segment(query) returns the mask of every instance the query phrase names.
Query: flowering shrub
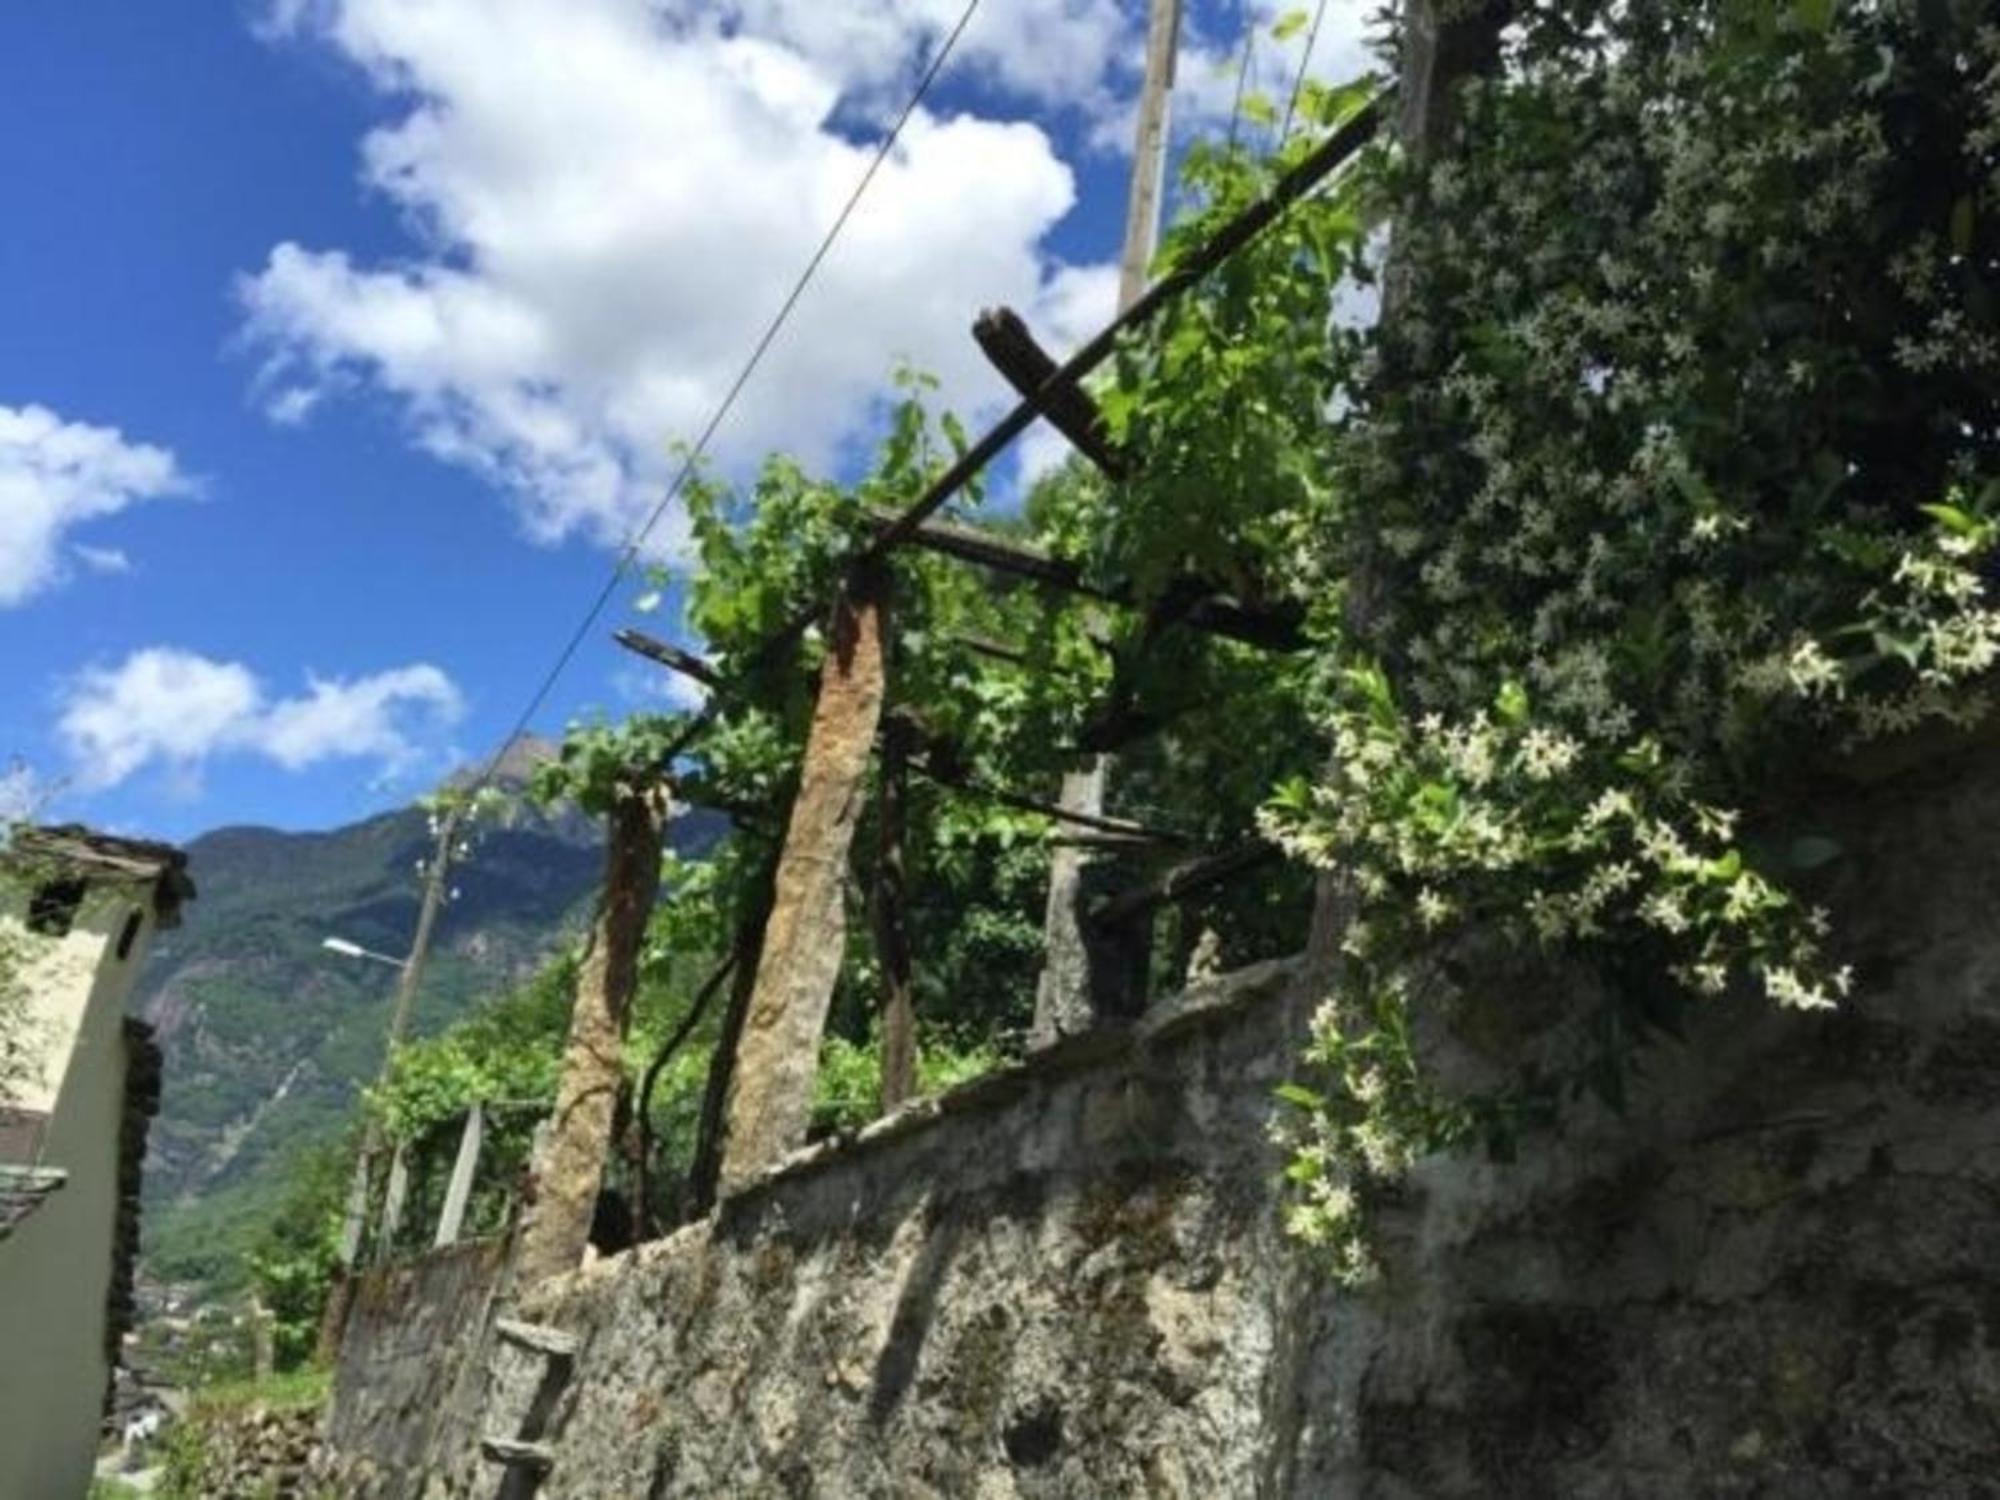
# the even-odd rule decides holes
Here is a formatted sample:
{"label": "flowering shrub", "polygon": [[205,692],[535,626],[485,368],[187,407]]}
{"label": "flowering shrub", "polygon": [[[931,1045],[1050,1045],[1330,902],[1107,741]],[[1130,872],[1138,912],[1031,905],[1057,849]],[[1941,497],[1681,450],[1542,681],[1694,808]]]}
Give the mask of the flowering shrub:
{"label": "flowering shrub", "polygon": [[[1798,870],[1837,854],[1825,841],[1741,824],[1772,775],[1820,745],[1985,713],[1979,681],[2000,652],[2000,616],[1985,597],[2000,531],[2000,32],[1979,5],[1927,0],[1783,4],[1717,0],[1548,0],[1517,6],[1498,76],[1467,86],[1458,139],[1426,168],[1389,165],[1381,178],[1394,219],[1397,301],[1360,363],[1324,442],[1334,476],[1310,531],[1332,763],[1318,782],[1288,784],[1265,810],[1266,830],[1296,856],[1339,873],[1349,895],[1343,975],[1313,1029],[1314,1087],[1294,1089],[1282,1134],[1294,1149],[1294,1232],[1331,1248],[1345,1277],[1371,1271],[1356,1203],[1415,1153],[1468,1138],[1526,1100],[1444,1101],[1418,1076],[1407,1039],[1422,958],[1471,926],[1628,973],[1643,969],[1696,998],[1742,992],[1802,1011],[1836,1005],[1853,983],[1825,917],[1796,894]],[[1594,1053],[1568,1084],[1610,1079]]]}

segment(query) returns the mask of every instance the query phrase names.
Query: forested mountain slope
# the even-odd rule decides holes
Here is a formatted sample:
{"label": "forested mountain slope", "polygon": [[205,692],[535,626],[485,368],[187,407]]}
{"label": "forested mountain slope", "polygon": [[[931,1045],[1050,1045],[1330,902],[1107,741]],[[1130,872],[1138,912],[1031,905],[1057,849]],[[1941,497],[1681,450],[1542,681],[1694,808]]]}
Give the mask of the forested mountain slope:
{"label": "forested mountain slope", "polygon": [[[199,837],[187,846],[199,894],[180,929],[161,935],[134,994],[134,1008],[156,1025],[167,1062],[162,1110],[153,1127],[146,1179],[148,1268],[163,1279],[229,1280],[237,1274],[246,1231],[281,1187],[299,1152],[338,1132],[358,1090],[376,1076],[397,974],[389,966],[327,954],[321,940],[333,934],[390,955],[405,953],[415,925],[421,882],[416,868],[432,849],[426,812],[411,807],[323,833],[230,826]],[[598,832],[580,816],[518,812],[483,825],[450,881],[458,893],[441,915],[412,1024],[414,1036],[436,1031],[529,975],[585,914],[601,870]],[[712,842],[717,825],[697,814],[676,821],[675,845],[685,853]]]}

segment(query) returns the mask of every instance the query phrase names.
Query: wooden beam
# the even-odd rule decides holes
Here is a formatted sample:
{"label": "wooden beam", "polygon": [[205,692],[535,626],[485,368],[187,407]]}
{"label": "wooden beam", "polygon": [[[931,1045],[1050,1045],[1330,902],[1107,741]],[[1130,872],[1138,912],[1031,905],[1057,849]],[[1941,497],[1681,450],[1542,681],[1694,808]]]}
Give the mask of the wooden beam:
{"label": "wooden beam", "polygon": [[[1037,548],[953,521],[928,521],[911,530],[903,539],[907,544],[1061,590],[1129,608],[1137,607],[1132,591],[1120,586],[1105,587],[1086,582],[1078,565]],[[1203,632],[1281,653],[1299,650],[1306,644],[1297,610],[1262,610],[1246,606],[1191,579],[1179,585],[1157,610],[1161,624],[1182,624]],[[881,537],[897,523],[895,513],[873,507],[867,520]]]}
{"label": "wooden beam", "polygon": [[484,1143],[485,1109],[481,1102],[475,1101],[467,1112],[459,1146],[434,1238],[434,1249],[455,1244],[461,1235]]}
{"label": "wooden beam", "polygon": [[1131,820],[1067,808],[1059,804],[979,782],[949,766],[924,757],[910,762],[919,774],[943,787],[1116,838],[1128,843],[1187,843],[1185,836]]}
{"label": "wooden beam", "polygon": [[[973,327],[974,338],[995,368],[1022,397],[1032,397],[1050,382],[1059,365],[1039,344],[1022,319],[1009,307],[983,310]],[[1114,479],[1122,478],[1128,466],[1109,438],[1102,414],[1091,397],[1075,384],[1053,388],[1042,411],[1052,425],[1099,470]]]}
{"label": "wooden beam", "polygon": [[394,1151],[389,1172],[377,1245],[377,1260],[385,1262],[393,1257],[396,1237],[399,1231],[408,1193],[409,1179],[407,1148],[400,1143]]}
{"label": "wooden beam", "polygon": [[955,634],[951,638],[955,643],[979,655],[1008,664],[1024,667],[1032,666],[1032,659],[1027,651],[987,637],[965,634]]}
{"label": "wooden beam", "polygon": [[1221,851],[1172,866],[1150,881],[1100,901],[1091,909],[1089,920],[1095,925],[1114,927],[1142,916],[1167,903],[1173,902],[1278,860],[1278,847],[1258,837]]}
{"label": "wooden beam", "polygon": [[614,632],[613,639],[624,648],[691,679],[710,689],[720,688],[724,680],[721,673],[701,657],[634,629],[626,628]]}
{"label": "wooden beam", "polygon": [[[924,522],[905,538],[906,543],[1011,576],[1050,586],[1060,590],[1121,603],[1124,596],[1115,591],[1101,589],[1085,581],[1077,564],[1054,556],[1033,545],[1002,537],[979,528],[946,519]],[[880,536],[897,523],[897,513],[884,507],[870,507],[866,521]]]}
{"label": "wooden beam", "polygon": [[774,897],[728,1098],[719,1190],[725,1195],[751,1182],[804,1142],[825,1021],[844,950],[846,923],[843,883],[885,695],[880,570],[864,577],[835,608],[814,714],[774,884]]}
{"label": "wooden beam", "polygon": [[[1378,95],[1288,171],[1263,198],[1252,204],[1179,262],[1052,372],[1043,385],[986,433],[933,482],[857,562],[874,562],[904,541],[1030,426],[1049,400],[1081,380],[1111,355],[1124,332],[1152,318],[1161,308],[1207,276],[1346,160],[1358,153],[1374,137],[1383,115],[1383,97]],[[812,620],[807,616],[797,628],[803,630]]]}

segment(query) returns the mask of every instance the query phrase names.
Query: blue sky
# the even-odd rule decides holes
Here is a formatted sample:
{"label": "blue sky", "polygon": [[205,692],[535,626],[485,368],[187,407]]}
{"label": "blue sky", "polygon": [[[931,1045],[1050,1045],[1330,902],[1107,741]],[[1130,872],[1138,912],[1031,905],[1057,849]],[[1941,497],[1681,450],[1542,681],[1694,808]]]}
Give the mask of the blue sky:
{"label": "blue sky", "polygon": [[[179,839],[228,822],[327,827],[408,798],[504,734],[658,487],[669,442],[692,434],[854,178],[868,135],[958,7],[957,0],[730,0],[290,0],[174,6],[68,0],[0,10],[0,173],[15,205],[0,259],[0,757],[25,761],[0,794],[54,793],[42,814]],[[899,356],[942,371],[956,404],[978,410],[997,396],[965,332],[983,302],[1015,304],[1057,345],[1085,334],[1109,313],[1141,17],[1134,0],[986,0],[951,70],[720,443],[725,467],[779,444],[836,470],[865,438],[881,378]],[[1232,2],[1190,12],[1177,108],[1185,133],[1218,128],[1242,17]],[[652,680],[604,638],[623,601],[568,671],[534,727],[553,735],[576,713],[625,710]],[[1314,71],[1352,73],[1363,0],[1334,0]],[[1270,43],[1258,63],[1275,81],[1296,58]]]}

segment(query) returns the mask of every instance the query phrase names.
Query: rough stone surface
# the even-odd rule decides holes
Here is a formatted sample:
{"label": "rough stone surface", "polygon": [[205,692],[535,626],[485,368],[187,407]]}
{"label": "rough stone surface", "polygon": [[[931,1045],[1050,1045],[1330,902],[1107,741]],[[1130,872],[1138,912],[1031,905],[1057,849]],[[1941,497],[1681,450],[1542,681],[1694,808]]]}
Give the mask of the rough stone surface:
{"label": "rough stone surface", "polygon": [[879,577],[866,592],[841,599],[835,610],[816,704],[775,877],[773,898],[730,1086],[720,1175],[725,1193],[761,1173],[805,1137],[819,1048],[843,953],[846,922],[844,883],[887,687]]}
{"label": "rough stone surface", "polygon": [[[1278,966],[1220,981],[1126,1031],[1063,1043],[1031,1064],[794,1157],[700,1225],[536,1289],[511,1314],[579,1335],[575,1366],[545,1416],[546,1500],[684,1496],[987,1497],[1812,1497],[2000,1496],[2000,924],[2000,768],[1971,757],[1872,787],[1800,788],[1843,856],[1818,874],[1857,957],[1860,993],[1841,1014],[1797,1017],[1746,999],[1697,1012],[1686,1042],[1651,1051],[1624,1117],[1575,1111],[1561,1136],[1529,1140],[1517,1164],[1433,1159],[1380,1217],[1387,1282],[1366,1297],[1336,1293],[1277,1233],[1269,1109],[1315,997]],[[361,1420],[378,1357],[352,1339],[342,1371],[336,1458],[376,1473],[341,1493],[469,1497],[499,1494],[500,1471],[478,1455],[544,1374],[494,1363],[493,1390],[437,1424],[416,1454],[402,1425]],[[1508,1018],[1561,1014],[1563,991],[1510,976],[1477,995],[1440,1051],[1505,1048]],[[400,1371],[423,1340],[364,1322]]]}
{"label": "rough stone surface", "polygon": [[504,1248],[498,1241],[469,1241],[436,1251],[413,1264],[373,1268],[362,1275],[341,1349],[327,1419],[328,1449],[339,1457],[343,1492],[407,1495],[402,1481],[425,1468],[435,1447],[476,1426],[484,1389],[494,1299]]}
{"label": "rough stone surface", "polygon": [[311,1477],[326,1462],[319,1443],[320,1412],[316,1406],[275,1406],[257,1401],[228,1411],[195,1410],[192,1433],[180,1435],[168,1467],[171,1480],[183,1494],[196,1494],[204,1500],[313,1500],[338,1493]]}

